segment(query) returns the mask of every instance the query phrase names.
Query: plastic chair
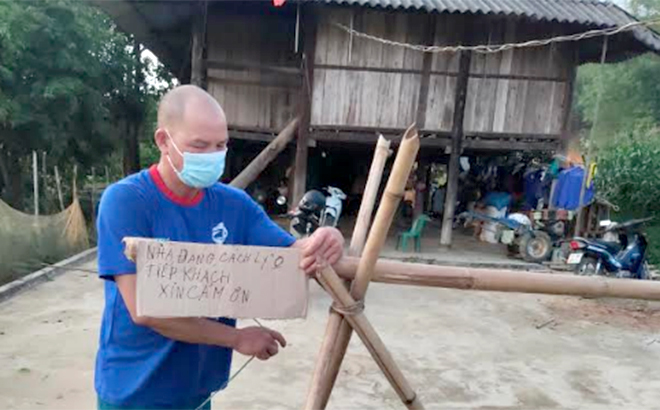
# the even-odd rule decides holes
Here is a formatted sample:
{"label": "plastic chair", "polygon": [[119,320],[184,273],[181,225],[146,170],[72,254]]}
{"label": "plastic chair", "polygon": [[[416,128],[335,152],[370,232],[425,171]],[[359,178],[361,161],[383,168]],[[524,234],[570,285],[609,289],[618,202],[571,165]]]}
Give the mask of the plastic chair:
{"label": "plastic chair", "polygon": [[412,226],[410,230],[403,232],[399,233],[396,247],[397,251],[400,247],[405,252],[407,252],[409,240],[414,240],[414,246],[416,252],[421,252],[421,240],[422,234],[426,224],[431,220],[426,214],[422,214],[414,221]]}

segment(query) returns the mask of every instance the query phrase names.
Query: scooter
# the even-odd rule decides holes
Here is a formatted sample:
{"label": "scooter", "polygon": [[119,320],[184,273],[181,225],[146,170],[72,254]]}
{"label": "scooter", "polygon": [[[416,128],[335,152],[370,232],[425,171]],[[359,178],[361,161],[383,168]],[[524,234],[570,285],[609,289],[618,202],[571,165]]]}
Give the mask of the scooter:
{"label": "scooter", "polygon": [[336,226],[343,210],[343,202],[347,197],[345,193],[341,189],[334,187],[327,187],[326,190],[329,194],[326,198],[325,204],[325,208],[322,214],[321,222],[321,226],[337,227]]}
{"label": "scooter", "polygon": [[618,237],[618,241],[595,239],[575,238],[570,241],[571,252],[568,257],[566,263],[575,266],[575,270],[578,275],[600,275],[621,278],[648,279],[649,273],[646,258],[646,251],[648,244],[645,236],[641,231],[642,225],[654,218],[644,218],[619,224],[608,221],[601,222],[601,226],[605,227],[604,234],[614,234]]}
{"label": "scooter", "polygon": [[[302,237],[310,235],[321,226],[325,226],[336,227],[342,212],[343,202],[346,198],[345,194],[341,189],[333,187],[326,187],[327,195],[317,190],[312,190],[307,192],[300,201],[297,207],[289,213],[291,220],[290,226],[292,232]],[[286,204],[286,197],[280,196],[277,201],[279,205]]]}

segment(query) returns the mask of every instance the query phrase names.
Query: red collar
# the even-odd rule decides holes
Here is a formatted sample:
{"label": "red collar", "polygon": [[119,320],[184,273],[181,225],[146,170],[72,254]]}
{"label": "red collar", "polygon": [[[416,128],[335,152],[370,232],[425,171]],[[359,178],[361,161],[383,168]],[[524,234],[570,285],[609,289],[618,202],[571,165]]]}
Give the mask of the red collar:
{"label": "red collar", "polygon": [[194,206],[200,203],[204,196],[204,191],[200,190],[192,197],[183,197],[178,195],[168,188],[165,183],[162,177],[157,168],[156,163],[149,168],[149,173],[157,187],[160,192],[173,202],[178,205],[185,206]]}

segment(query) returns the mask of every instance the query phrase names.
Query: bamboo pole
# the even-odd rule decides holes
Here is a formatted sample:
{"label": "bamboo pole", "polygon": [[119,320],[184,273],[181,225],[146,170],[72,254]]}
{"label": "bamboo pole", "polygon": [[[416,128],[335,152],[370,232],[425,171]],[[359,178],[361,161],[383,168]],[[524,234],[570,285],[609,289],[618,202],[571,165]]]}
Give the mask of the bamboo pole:
{"label": "bamboo pole", "polygon": [[343,317],[357,333],[372,356],[402,401],[408,409],[424,409],[423,405],[418,399],[416,394],[401,371],[383,342],[364,314],[361,307],[357,308],[356,301],[345,288],[344,284],[331,267],[327,267],[319,271],[318,278],[321,284],[345,313]]}
{"label": "bamboo pole", "polygon": [[299,118],[297,117],[290,121],[287,125],[278,135],[274,140],[270,142],[264,150],[254,159],[248,165],[238,176],[231,181],[230,185],[237,188],[244,189],[253,182],[266,167],[287,145],[293,138],[299,123]]}
{"label": "bamboo pole", "polygon": [[[660,300],[660,282],[655,281],[627,279],[611,279],[600,276],[584,276],[560,274],[531,273],[512,270],[430,265],[381,259],[376,263],[374,281],[380,283],[469,290],[576,296],[595,298],[614,298],[648,300]],[[360,259],[355,257],[346,256],[333,267],[336,272],[342,279],[350,280],[355,278]],[[137,254],[137,244],[141,238],[128,237],[124,239],[126,256],[134,261]]]}
{"label": "bamboo pole", "polygon": [[[341,361],[329,361],[333,357],[343,357],[346,350],[334,353],[336,337],[342,324],[342,316],[335,311],[331,311],[326,327],[325,335],[319,351],[318,357],[308,392],[308,402],[310,406],[325,407],[338,373]],[[378,139],[355,226],[348,253],[354,256],[359,256],[364,246],[382,176],[387,159],[391,152],[390,148],[391,142],[381,135]],[[329,383],[330,387],[324,387]]]}
{"label": "bamboo pole", "polygon": [[[351,296],[356,300],[362,300],[365,294],[381,249],[385,242],[391,223],[404,191],[406,183],[419,149],[420,144],[414,124],[405,132],[398,150],[397,155],[372,227],[369,233],[365,248],[358,267],[356,275],[351,287]],[[306,410],[324,409],[328,401],[342,361],[349,344],[352,330],[348,322],[340,319],[338,323],[331,315],[319,357],[318,362],[305,406]]]}
{"label": "bamboo pole", "polygon": [[58,197],[59,202],[61,210],[64,211],[64,204],[62,191],[61,184],[61,179],[59,173],[58,167],[54,165],[54,169],[56,184],[56,186]]}
{"label": "bamboo pole", "polygon": [[[391,284],[471,290],[576,296],[598,298],[603,297],[648,300],[660,300],[660,282],[628,279],[612,279],[599,276],[586,276],[525,272],[512,270],[443,266],[385,260],[380,259],[376,265],[374,281]],[[333,267],[341,277],[349,280],[355,277],[359,262],[358,258],[346,256]]]}
{"label": "bamboo pole", "polygon": [[351,287],[351,296],[357,300],[362,300],[367,291],[368,285],[373,275],[373,269],[378,259],[380,251],[384,244],[395,213],[403,195],[406,183],[408,179],[418,152],[420,144],[416,129],[413,124],[405,133],[398,149],[396,158],[379,207],[366,243],[364,251],[359,263],[355,279]]}
{"label": "bamboo pole", "polygon": [[387,159],[391,153],[390,148],[391,142],[380,135],[377,143],[364,191],[357,218],[350,244],[348,253],[353,256],[359,256],[363,250],[369,228],[376,199],[381,182],[384,169]]}

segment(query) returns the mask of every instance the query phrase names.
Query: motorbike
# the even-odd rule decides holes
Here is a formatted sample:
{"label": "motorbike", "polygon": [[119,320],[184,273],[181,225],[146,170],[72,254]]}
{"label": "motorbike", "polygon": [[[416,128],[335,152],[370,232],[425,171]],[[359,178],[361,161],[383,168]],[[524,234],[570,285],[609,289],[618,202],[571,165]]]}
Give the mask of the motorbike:
{"label": "motorbike", "polygon": [[[291,219],[290,227],[292,232],[302,237],[310,235],[321,226],[325,226],[336,227],[342,212],[343,202],[346,198],[346,194],[341,189],[334,187],[327,187],[322,192],[318,190],[311,190],[306,193],[300,201],[298,205],[289,215]],[[282,205],[287,202],[285,197],[280,196],[278,199],[278,204]]]}
{"label": "motorbike", "polygon": [[281,203],[281,198],[286,198],[287,192],[287,186],[283,183],[286,181],[282,181],[278,187],[270,186],[263,186],[266,184],[254,184],[248,189],[248,193],[256,203],[264,209],[269,214],[278,214],[286,213],[286,199]]}
{"label": "motorbike", "polygon": [[605,221],[600,225],[605,227],[603,234],[617,237],[618,241],[598,239],[573,238],[570,242],[571,252],[566,260],[566,264],[575,266],[575,270],[578,275],[599,275],[620,278],[649,279],[648,264],[646,260],[646,252],[648,244],[645,236],[641,229],[644,224],[654,218],[644,218],[618,224]]}
{"label": "motorbike", "polygon": [[496,218],[479,212],[471,211],[467,211],[458,215],[456,221],[472,219],[487,222],[493,222],[504,227],[506,229],[513,232],[513,236],[508,240],[502,239],[502,242],[507,244],[508,251],[512,255],[519,254],[525,261],[535,263],[542,263],[550,259],[553,251],[562,240],[566,232],[567,227],[564,221],[558,220],[550,220],[543,223],[537,221],[537,226],[533,227],[531,221],[527,218],[526,224],[520,221],[511,216],[509,217]]}

